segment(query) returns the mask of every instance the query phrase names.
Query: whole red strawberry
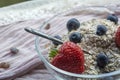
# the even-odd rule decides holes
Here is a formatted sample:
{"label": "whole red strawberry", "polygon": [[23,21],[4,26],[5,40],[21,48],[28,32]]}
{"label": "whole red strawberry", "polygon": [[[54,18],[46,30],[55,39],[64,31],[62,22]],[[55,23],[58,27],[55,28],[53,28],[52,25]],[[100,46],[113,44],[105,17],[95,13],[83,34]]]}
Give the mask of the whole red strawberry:
{"label": "whole red strawberry", "polygon": [[119,47],[120,49],[120,26],[117,30],[117,32],[115,34],[115,42],[118,48]]}
{"label": "whole red strawberry", "polygon": [[84,56],[83,52],[80,47],[75,44],[72,42],[65,42],[60,48],[58,53],[53,59],[51,63],[55,66],[63,70],[68,71],[74,73],[83,73],[84,71]]}

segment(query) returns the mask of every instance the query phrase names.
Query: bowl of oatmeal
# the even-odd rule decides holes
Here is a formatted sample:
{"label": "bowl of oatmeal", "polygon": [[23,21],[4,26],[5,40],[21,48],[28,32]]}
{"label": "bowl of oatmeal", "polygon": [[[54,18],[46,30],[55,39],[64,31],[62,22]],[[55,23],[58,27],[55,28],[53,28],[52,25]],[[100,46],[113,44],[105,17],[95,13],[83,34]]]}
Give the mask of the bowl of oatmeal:
{"label": "bowl of oatmeal", "polygon": [[113,8],[109,6],[110,7],[92,7],[88,6],[90,7],[78,7],[74,9],[65,12],[51,18],[47,21],[43,23],[41,27],[39,28],[41,32],[43,32],[53,37],[62,41],[63,41],[63,44],[59,44],[59,43],[38,37],[36,38],[35,43],[36,49],[40,57],[40,58],[44,63],[46,67],[53,76],[58,80],[118,80],[120,75],[120,33],[119,29],[120,29],[119,19],[120,15],[118,14],[117,9],[113,11]]}

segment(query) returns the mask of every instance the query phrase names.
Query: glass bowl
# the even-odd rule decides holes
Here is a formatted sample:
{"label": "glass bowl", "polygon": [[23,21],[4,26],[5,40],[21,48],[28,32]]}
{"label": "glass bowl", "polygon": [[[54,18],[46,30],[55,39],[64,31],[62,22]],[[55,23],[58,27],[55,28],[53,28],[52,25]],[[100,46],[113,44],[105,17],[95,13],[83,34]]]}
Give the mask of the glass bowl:
{"label": "glass bowl", "polygon": [[[41,25],[39,29],[40,31],[45,33],[51,36],[57,35],[58,34],[62,36],[63,36],[63,35],[68,33],[66,26],[67,21],[72,18],[76,18],[77,19],[81,22],[93,19],[106,18],[106,15],[113,13],[114,13],[119,16],[117,13],[118,10],[117,9],[115,6],[86,6],[88,7],[85,6],[81,7],[77,7],[63,12],[56,15],[51,18],[50,18]],[[35,46],[38,54],[40,58],[50,73],[58,80],[118,80],[120,75],[120,70],[114,71],[115,72],[106,73],[97,75],[93,75],[77,74],[68,72],[60,69],[54,66],[49,62],[49,58],[47,57],[49,57],[48,53],[51,43],[52,42],[48,40],[37,36],[35,42]]]}

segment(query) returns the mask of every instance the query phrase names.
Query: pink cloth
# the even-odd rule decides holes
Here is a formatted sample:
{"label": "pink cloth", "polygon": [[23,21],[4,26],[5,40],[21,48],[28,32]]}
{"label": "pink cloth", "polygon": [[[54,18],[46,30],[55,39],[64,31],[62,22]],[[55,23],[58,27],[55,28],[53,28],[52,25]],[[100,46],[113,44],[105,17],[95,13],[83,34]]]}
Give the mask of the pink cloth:
{"label": "pink cloth", "polygon": [[[36,51],[35,50],[35,46],[34,42],[35,36],[31,34],[30,34],[25,31],[24,30],[25,27],[31,27],[35,29],[38,29],[42,22],[46,20],[44,19],[39,19],[41,20],[36,20],[22,21],[14,23],[7,25],[0,26],[0,62],[9,62],[10,64],[10,68],[6,69],[4,69],[0,68],[0,80],[13,80],[11,79],[18,80],[49,80],[49,78],[53,78],[53,76],[48,73],[48,72],[41,61],[40,60]],[[83,8],[78,9],[81,11],[77,12],[76,12],[77,7],[75,10],[74,8],[74,13],[70,11],[71,12],[66,12],[64,17],[58,18],[52,21],[51,24],[55,26],[56,24],[57,26],[58,27],[54,29],[51,33],[53,33],[57,31],[55,30],[63,26],[67,25],[65,24],[60,24],[64,21],[67,22],[67,19],[70,18],[75,17],[79,18],[80,21],[85,21],[90,19],[93,18],[105,17],[111,10],[104,8],[102,9],[103,11],[98,10],[98,8],[94,8],[90,7],[85,9]],[[15,54],[10,53],[10,48],[12,47],[16,47],[19,49],[19,53]],[[109,8],[115,11],[115,12],[119,17],[120,19],[120,6],[116,6],[116,7],[114,10],[113,7]],[[87,15],[85,16],[83,18],[83,15]],[[38,67],[40,68],[35,68]],[[58,32],[59,34],[59,31]]]}
{"label": "pink cloth", "polygon": [[[8,62],[10,64],[10,68],[6,69],[4,69],[0,68],[0,80],[11,80],[17,77],[25,74],[38,66],[39,66],[44,69],[46,68],[42,66],[44,65],[43,64],[40,60],[38,56],[36,51],[35,50],[34,42],[35,36],[30,34],[25,31],[24,32],[24,27],[31,27],[36,29],[40,26],[43,21],[43,19],[39,19],[41,20],[33,20],[17,22],[9,25],[1,26],[0,27],[0,38],[1,36],[0,41],[1,45],[0,46],[0,62]],[[12,47],[15,47],[19,49],[19,53],[15,54],[13,54],[10,52],[10,48]],[[39,71],[44,73],[44,71],[45,71],[46,74],[47,72],[46,70],[42,70],[43,71]]]}

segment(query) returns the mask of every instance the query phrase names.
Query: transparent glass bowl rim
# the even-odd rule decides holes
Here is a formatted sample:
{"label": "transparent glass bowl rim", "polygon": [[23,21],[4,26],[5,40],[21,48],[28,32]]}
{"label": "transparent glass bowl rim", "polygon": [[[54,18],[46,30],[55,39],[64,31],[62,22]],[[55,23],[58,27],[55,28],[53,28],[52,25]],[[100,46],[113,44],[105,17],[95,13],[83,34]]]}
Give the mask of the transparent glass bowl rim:
{"label": "transparent glass bowl rim", "polygon": [[[112,76],[120,75],[120,70],[114,71],[109,73],[105,73],[96,75],[92,75],[80,74],[71,73],[60,69],[54,66],[48,62],[42,54],[41,51],[39,44],[40,40],[40,37],[38,36],[36,36],[35,43],[35,47],[38,54],[40,58],[46,66],[47,66],[60,73],[70,76],[81,78],[100,78]],[[49,22],[50,20],[55,18],[57,16],[63,13],[60,13],[56,15],[44,22],[43,23],[39,28],[40,31],[41,29],[41,28],[45,27]],[[99,7],[99,6],[98,5],[98,7]],[[100,5],[100,7],[101,7],[101,6]]]}

